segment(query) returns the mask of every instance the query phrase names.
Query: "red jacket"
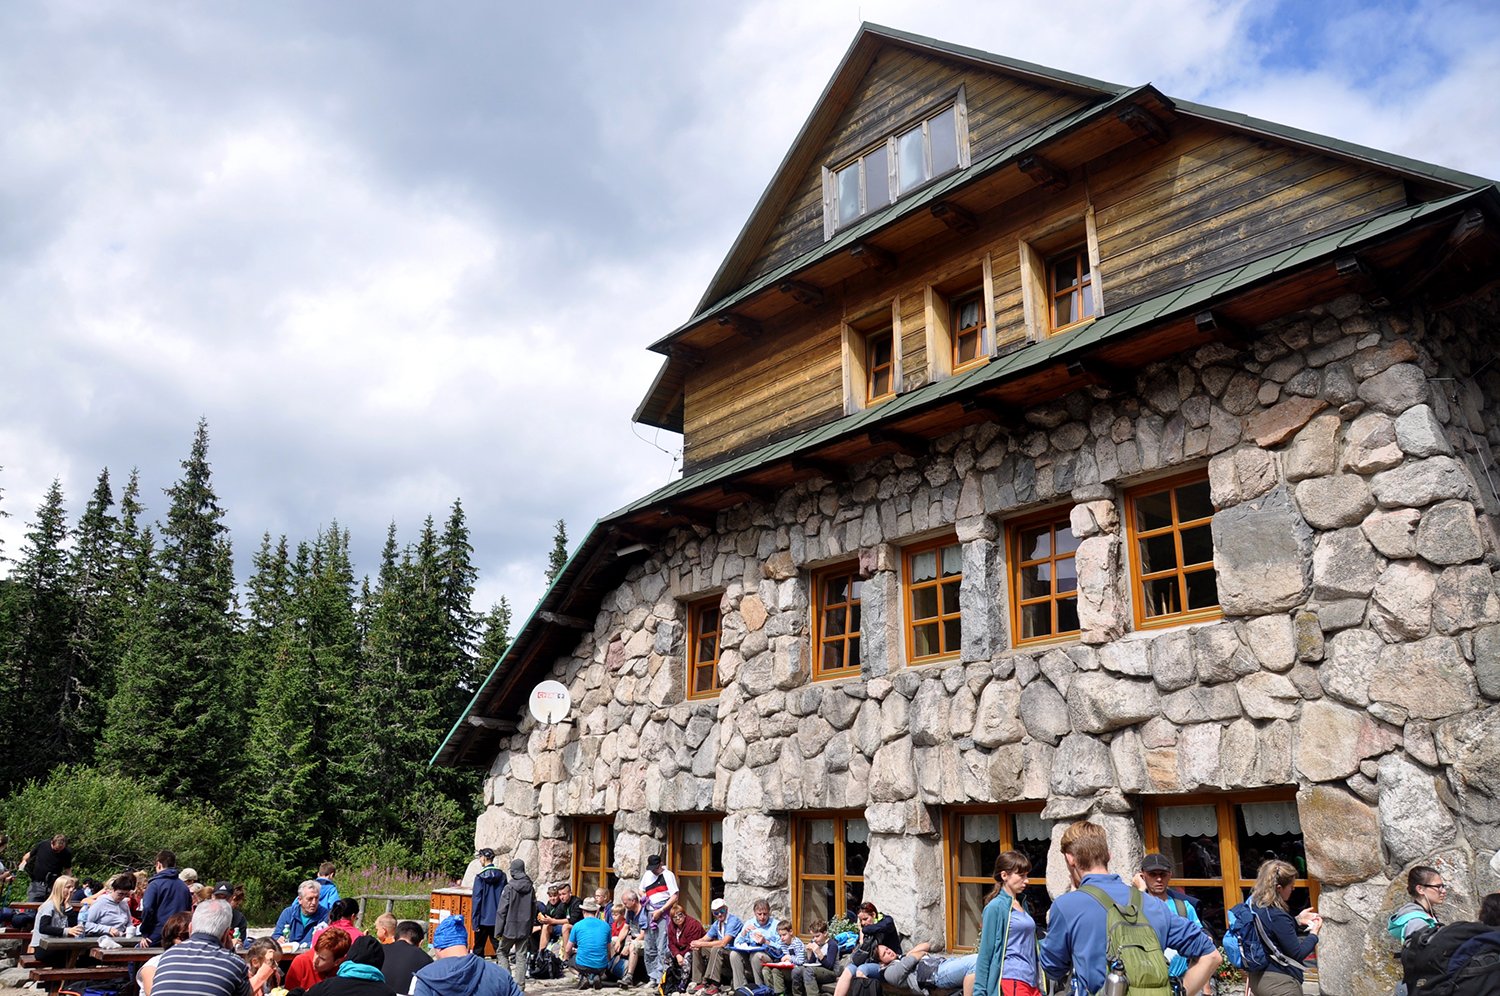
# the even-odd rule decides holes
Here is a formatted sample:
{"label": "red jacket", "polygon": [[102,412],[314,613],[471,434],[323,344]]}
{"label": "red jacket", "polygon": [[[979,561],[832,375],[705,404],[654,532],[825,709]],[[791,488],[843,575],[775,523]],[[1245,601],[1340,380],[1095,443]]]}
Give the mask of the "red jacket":
{"label": "red jacket", "polygon": [[689,915],[684,917],[680,924],[674,919],[669,918],[667,934],[670,952],[675,956],[683,955],[689,950],[691,942],[705,937],[705,929],[702,923]]}

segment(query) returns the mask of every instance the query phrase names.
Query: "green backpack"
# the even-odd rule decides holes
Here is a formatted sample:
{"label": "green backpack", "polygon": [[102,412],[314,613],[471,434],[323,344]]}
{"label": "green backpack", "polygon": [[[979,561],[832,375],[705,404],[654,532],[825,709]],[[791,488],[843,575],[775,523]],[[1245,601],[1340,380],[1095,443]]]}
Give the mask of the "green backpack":
{"label": "green backpack", "polygon": [[1081,888],[1104,907],[1106,915],[1106,958],[1108,963],[1118,959],[1124,966],[1129,996],[1173,996],[1166,960],[1157,934],[1144,915],[1143,895],[1140,890],[1131,888],[1129,906],[1120,906],[1098,886],[1086,885]]}

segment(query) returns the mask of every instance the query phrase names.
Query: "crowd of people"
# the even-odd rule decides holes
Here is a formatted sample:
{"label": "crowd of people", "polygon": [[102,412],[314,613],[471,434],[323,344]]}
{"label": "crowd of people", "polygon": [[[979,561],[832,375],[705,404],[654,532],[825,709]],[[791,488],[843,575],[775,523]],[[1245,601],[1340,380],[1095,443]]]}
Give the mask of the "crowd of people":
{"label": "crowd of people", "polygon": [[[371,937],[361,929],[359,903],[339,894],[332,862],[299,886],[268,937],[251,942],[243,911],[244,889],[227,882],[206,886],[167,849],[157,853],[153,872],[122,872],[105,882],[73,878],[71,849],[65,836],[39,842],[23,862],[29,872],[47,871],[27,889],[39,904],[31,924],[33,946],[44,965],[51,959],[44,937],[97,937],[100,945],[161,948],[136,971],[133,983],[144,996],[270,996],[278,988],[293,996],[521,996],[531,972],[554,978],[566,963],[578,988],[650,986],[661,993],[716,996],[729,989],[758,996],[812,996],[831,983],[834,996],[879,996],[881,986],[923,995],[961,990],[964,996],[1032,996],[1069,991],[1076,996],[1205,996],[1224,955],[1199,918],[1194,897],[1171,887],[1173,862],[1163,854],[1147,854],[1131,882],[1109,871],[1108,839],[1100,825],[1080,820],[1064,829],[1059,845],[1073,888],[1054,900],[1044,920],[1026,904],[1031,860],[1018,850],[1000,852],[982,914],[977,950],[970,954],[948,953],[937,940],[905,946],[895,921],[867,901],[855,910],[855,930],[835,936],[826,920],[812,922],[806,940],[762,898],[743,919],[715,897],[706,926],[689,912],[661,855],[651,855],[639,884],[578,898],[567,881],[543,886],[541,900],[520,858],[501,871],[493,849],[480,849],[472,893],[473,944],[463,915],[447,917],[434,928],[429,955],[424,924],[382,914]],[[1285,860],[1262,861],[1249,901],[1231,912],[1226,947],[1245,959],[1251,996],[1298,996],[1324,921],[1314,909],[1290,909],[1300,871]],[[1403,952],[1428,944],[1445,926],[1438,917],[1448,889],[1439,869],[1417,865],[1407,877],[1408,900],[1390,914],[1388,933]],[[1487,939],[1500,953],[1500,893],[1483,899],[1478,924],[1449,925]],[[9,886],[9,873],[0,864],[0,885]],[[1417,963],[1403,957],[1409,981]]]}

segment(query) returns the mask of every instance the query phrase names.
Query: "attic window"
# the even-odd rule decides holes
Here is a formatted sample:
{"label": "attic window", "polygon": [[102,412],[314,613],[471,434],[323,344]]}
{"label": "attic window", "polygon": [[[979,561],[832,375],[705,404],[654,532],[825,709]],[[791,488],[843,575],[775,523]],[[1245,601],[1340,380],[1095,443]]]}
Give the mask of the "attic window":
{"label": "attic window", "polygon": [[824,167],[825,238],[873,212],[885,207],[931,180],[969,164],[965,98],[962,87],[952,102],[929,116],[886,137],[857,156],[837,167]]}

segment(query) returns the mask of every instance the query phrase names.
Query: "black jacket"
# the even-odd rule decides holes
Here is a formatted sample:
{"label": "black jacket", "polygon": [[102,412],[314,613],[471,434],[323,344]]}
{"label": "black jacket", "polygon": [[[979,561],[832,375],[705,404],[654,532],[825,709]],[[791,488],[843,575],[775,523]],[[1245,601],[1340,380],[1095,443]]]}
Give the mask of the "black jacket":
{"label": "black jacket", "polygon": [[859,965],[874,959],[875,948],[879,945],[888,946],[899,954],[901,950],[900,936],[892,918],[888,915],[881,915],[872,923],[861,927],[861,936],[851,956],[851,964]]}
{"label": "black jacket", "polygon": [[496,933],[501,937],[513,939],[527,937],[536,922],[536,909],[533,884],[526,871],[513,872],[501,894],[495,918]]}

